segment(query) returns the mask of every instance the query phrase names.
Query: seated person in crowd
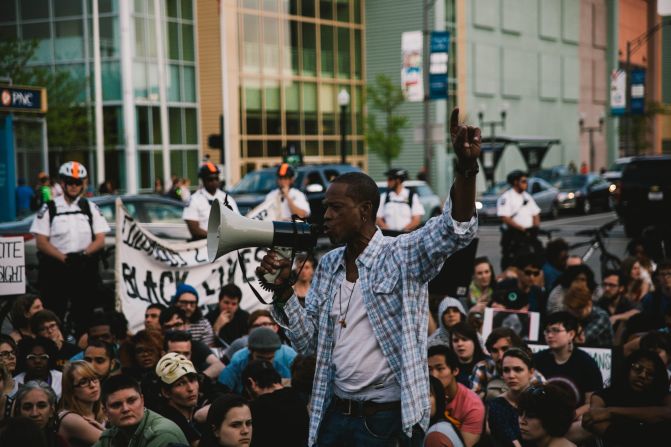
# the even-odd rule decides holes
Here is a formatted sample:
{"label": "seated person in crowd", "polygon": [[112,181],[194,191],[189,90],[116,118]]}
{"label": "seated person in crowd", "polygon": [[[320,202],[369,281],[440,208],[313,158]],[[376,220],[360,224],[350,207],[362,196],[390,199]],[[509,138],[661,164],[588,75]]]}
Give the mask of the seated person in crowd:
{"label": "seated person in crowd", "polygon": [[565,293],[569,290],[572,285],[579,285],[586,286],[593,295],[596,290],[596,284],[593,271],[587,265],[581,264],[567,267],[566,271],[558,278],[556,286],[550,292],[547,301],[547,305],[546,314],[550,314],[561,310],[565,310],[564,297]]}
{"label": "seated person in crowd", "polygon": [[17,370],[22,372],[14,376],[14,388],[10,394],[13,397],[21,385],[30,381],[39,381],[47,383],[53,390],[59,400],[60,399],[62,387],[62,373],[55,369],[57,347],[55,343],[49,339],[41,336],[34,337],[36,338],[25,337],[18,343]]}
{"label": "seated person in crowd", "polygon": [[573,422],[575,414],[571,397],[565,390],[553,384],[548,384],[532,386],[523,392],[518,399],[518,409],[519,415],[518,419],[522,440],[528,445],[543,447],[575,447],[575,444],[565,437]]}
{"label": "seated person in crowd", "polygon": [[180,428],[172,421],[150,410],[145,408],[144,399],[139,384],[131,377],[123,374],[111,377],[102,384],[102,401],[104,413],[110,427],[103,432],[99,440],[94,447],[114,447],[131,445],[131,439],[136,445],[145,446],[167,446],[171,443],[185,446],[188,442]]}
{"label": "seated person in crowd", "polygon": [[459,373],[457,376],[457,381],[470,389],[471,387],[470,379],[475,369],[487,369],[493,367],[494,362],[484,352],[481,346],[478,335],[475,329],[467,323],[461,322],[454,325],[451,329],[451,339],[450,348],[456,353],[459,360]]}
{"label": "seated person in crowd", "polygon": [[90,446],[97,442],[105,428],[103,423],[105,422],[100,399],[101,394],[100,381],[94,369],[86,361],[75,361],[67,364],[63,372],[63,380],[62,384],[63,392],[58,415],[58,433],[70,443],[72,447]]}
{"label": "seated person in crowd", "polygon": [[248,322],[249,314],[240,308],[240,304],[242,297],[242,292],[239,287],[232,283],[226,285],[221,289],[219,294],[218,311],[209,313],[208,318],[216,335],[221,343],[227,348],[234,340],[247,334],[248,330]]}
{"label": "seated person in crowd", "polygon": [[528,304],[528,310],[534,312],[538,312],[542,315],[545,315],[546,303],[547,299],[545,291],[544,280],[542,266],[542,260],[536,255],[530,254],[516,257],[515,264],[518,270],[518,287],[522,293],[526,295]]}
{"label": "seated person in crowd", "polygon": [[562,275],[566,268],[569,255],[569,247],[567,242],[561,238],[557,238],[547,243],[545,251],[545,257],[546,261],[542,267],[545,283],[545,290],[548,291],[552,290],[556,284],[557,279]]}
{"label": "seated person in crowd", "polygon": [[153,303],[146,307],[144,318],[144,326],[145,330],[156,330],[160,331],[161,329],[159,320],[162,311],[166,309],[166,306],[158,303]]}
{"label": "seated person in crowd", "polygon": [[613,346],[613,329],[607,312],[601,308],[593,304],[591,292],[586,287],[578,285],[574,285],[566,292],[564,300],[567,310],[578,319],[583,329],[584,337],[583,345],[593,347],[609,348]]}
{"label": "seated person in crowd", "polygon": [[465,386],[457,382],[456,378],[459,373],[459,360],[456,354],[448,347],[444,345],[438,345],[428,348],[428,366],[430,375],[440,380],[445,391],[444,399],[446,403],[445,418],[457,427],[464,441],[464,446],[471,447],[477,443],[482,434],[485,416],[485,408],[479,397]]}
{"label": "seated person in crowd", "polygon": [[459,322],[466,322],[466,312],[462,304],[458,299],[451,297],[446,297],[439,303],[438,314],[438,321],[439,327],[434,333],[429,336],[428,341],[428,346],[441,345],[449,346],[451,342],[450,329]]}
{"label": "seated person in crowd", "polygon": [[115,348],[110,344],[98,339],[93,339],[88,342],[88,345],[84,351],[84,356],[83,360],[90,364],[101,382],[108,378],[110,375],[114,375],[120,373],[121,364],[116,356]]}
{"label": "seated person in crowd", "polygon": [[429,383],[430,403],[431,405],[429,427],[423,442],[423,447],[464,447],[464,441],[457,427],[445,417],[446,402],[443,396],[445,396],[445,391],[440,380],[433,376],[429,376]]}
{"label": "seated person in crowd", "polygon": [[[185,332],[189,331],[189,326],[186,322],[186,318],[182,309],[174,307],[170,307],[161,313],[160,322],[166,344],[165,349],[171,352],[178,352],[184,354],[189,351],[191,355],[184,355],[193,362],[197,369],[211,379],[216,379],[224,367],[223,363],[217,358],[208,346],[201,342],[191,339],[189,333],[189,341],[184,334],[169,335],[170,331]],[[177,347],[172,344],[176,342],[181,343],[180,351],[176,351]]]}
{"label": "seated person in crowd", "polygon": [[[84,336],[87,342],[82,346],[86,346],[90,341],[95,339],[103,341],[110,344],[115,347],[116,351],[118,348],[118,341],[113,331],[113,324],[112,319],[109,314],[100,312],[95,312],[89,320]],[[83,350],[71,358],[72,361],[78,360],[82,360],[84,355]]]}
{"label": "seated person in crowd", "polygon": [[483,312],[485,307],[489,304],[496,281],[495,277],[494,268],[492,264],[487,257],[477,257],[474,262],[474,271],[472,280],[469,286],[468,296],[466,302],[469,312]]}
{"label": "seated person in crowd", "polygon": [[614,374],[612,385],[606,389],[595,393],[591,398],[589,411],[583,415],[583,425],[605,441],[606,446],[666,446],[671,435],[671,396],[668,391],[669,381],[665,366],[657,354],[650,351],[638,350],[626,358],[622,370]]}
{"label": "seated person in crowd", "polygon": [[611,324],[613,328],[614,338],[614,343],[619,345],[624,331],[625,323],[633,316],[640,312],[629,300],[624,297],[624,290],[622,276],[619,271],[612,270],[604,273],[601,287],[602,293],[596,304],[608,313]]}
{"label": "seated person in crowd", "polygon": [[184,310],[191,334],[194,341],[201,341],[208,346],[213,346],[215,337],[210,322],[203,316],[199,306],[199,296],[197,290],[192,286],[181,282],[177,287],[175,294],[172,298],[171,304]]}
{"label": "seated person in crowd", "polygon": [[277,333],[269,328],[261,327],[251,331],[248,340],[248,346],[240,350],[234,355],[229,363],[219,376],[218,381],[236,393],[242,393],[243,389],[242,373],[247,365],[251,360],[266,360],[273,363],[273,365],[282,378],[289,379],[291,376],[290,368],[293,361],[297,354],[291,347],[282,344]]}
{"label": "seated person in crowd", "polygon": [[649,322],[651,328],[656,329],[671,326],[665,320],[665,316],[671,313],[671,260],[667,259],[659,262],[654,276],[656,280],[654,292],[650,292],[643,298],[642,305],[643,309],[642,312],[644,316]]}
{"label": "seated person in crowd", "polygon": [[65,364],[68,360],[79,352],[79,349],[73,344],[66,342],[63,335],[62,326],[61,322],[57,315],[48,310],[44,309],[32,315],[30,322],[32,332],[37,335],[51,339],[56,345],[58,350],[56,354],[55,365],[55,369],[62,371]]}
{"label": "seated person in crowd", "polygon": [[271,363],[265,360],[254,360],[249,363],[242,374],[244,386],[252,399],[251,405],[252,417],[255,429],[254,446],[260,447],[267,446],[303,446],[308,444],[309,419],[307,409],[298,391],[291,387],[285,387],[281,384],[282,379]]}

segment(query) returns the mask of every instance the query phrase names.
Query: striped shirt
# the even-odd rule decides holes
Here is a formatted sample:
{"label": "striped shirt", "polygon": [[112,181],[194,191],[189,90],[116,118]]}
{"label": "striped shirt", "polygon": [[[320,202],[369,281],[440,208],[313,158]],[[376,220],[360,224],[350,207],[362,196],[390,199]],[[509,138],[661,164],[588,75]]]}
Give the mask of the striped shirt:
{"label": "striped shirt", "polygon": [[[393,238],[386,237],[378,230],[356,260],[365,307],[378,343],[401,387],[402,419],[404,433],[411,436],[413,426],[419,422],[425,431],[428,426],[430,409],[427,359],[428,281],[437,275],[447,257],[470,243],[477,231],[477,216],[464,223],[452,221],[451,204],[448,199],[444,212],[416,231]],[[283,308],[273,307],[272,312],[276,321],[287,330],[287,334],[298,352],[305,355],[316,355],[317,362],[312,394],[309,445],[315,445],[320,423],[333,395],[335,369],[332,363],[335,319],[330,317],[334,299],[345,276],[344,246],[325,254],[319,264],[303,308],[294,294]]]}
{"label": "striped shirt", "polygon": [[212,346],[214,343],[214,335],[212,327],[208,320],[203,317],[194,323],[190,323],[188,331],[192,336],[192,340],[196,340],[202,342],[208,346]]}

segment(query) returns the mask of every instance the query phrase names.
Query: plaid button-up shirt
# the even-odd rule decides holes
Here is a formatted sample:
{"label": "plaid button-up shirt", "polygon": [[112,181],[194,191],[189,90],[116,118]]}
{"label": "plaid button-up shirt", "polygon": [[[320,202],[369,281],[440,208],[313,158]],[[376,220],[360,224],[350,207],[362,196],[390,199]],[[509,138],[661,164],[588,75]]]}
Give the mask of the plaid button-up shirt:
{"label": "plaid button-up shirt", "polygon": [[[394,238],[386,237],[378,230],[365,249],[356,260],[364,303],[375,337],[401,388],[402,418],[403,430],[410,437],[414,425],[418,423],[426,430],[428,426],[430,409],[427,358],[428,283],[440,270],[446,258],[471,242],[477,232],[477,216],[472,217],[469,222],[454,222],[451,216],[451,204],[448,200],[443,214],[428,221],[426,225],[416,231]],[[333,395],[335,368],[332,361],[335,319],[330,316],[334,299],[345,276],[344,246],[326,254],[319,262],[303,309],[294,294],[283,308],[274,307],[271,312],[278,323],[287,330],[287,334],[298,352],[305,355],[316,355],[317,361],[313,387],[309,445],[315,445],[320,423]]]}

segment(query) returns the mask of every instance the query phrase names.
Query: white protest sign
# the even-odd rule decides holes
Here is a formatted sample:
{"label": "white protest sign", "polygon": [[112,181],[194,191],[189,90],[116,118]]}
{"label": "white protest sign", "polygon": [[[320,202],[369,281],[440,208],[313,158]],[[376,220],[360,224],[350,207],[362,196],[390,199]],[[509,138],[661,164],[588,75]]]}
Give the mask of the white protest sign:
{"label": "white protest sign", "polygon": [[[605,348],[593,348],[580,346],[579,348],[588,354],[596,361],[602,376],[604,388],[610,385],[612,365],[612,350]],[[529,344],[529,348],[535,353],[548,348],[548,345],[543,345]]]}
{"label": "white protest sign", "polygon": [[[183,282],[195,287],[199,295],[199,307],[217,303],[220,289],[226,284],[234,283],[244,291],[241,306],[245,311],[265,307],[246,286],[236,251],[221,257],[213,263],[208,263],[207,244],[205,239],[191,242],[174,242],[158,238],[144,228],[130,216],[123,206],[121,200],[117,198],[116,209],[116,263],[115,267],[117,304],[128,320],[130,331],[135,332],[143,328],[144,311],[149,304],[156,303],[169,305],[178,283]],[[266,302],[270,300],[271,294],[256,286],[258,282],[254,272],[266,252],[266,248],[247,248],[239,251],[243,260],[248,282],[252,282]],[[274,219],[274,212],[264,209],[263,217]]]}
{"label": "white protest sign", "polygon": [[20,236],[16,237],[0,237],[0,295],[6,295],[21,294],[25,293],[26,284],[25,271],[25,250],[23,237]]}
{"label": "white protest sign", "polygon": [[489,307],[485,309],[484,316],[482,334],[483,340],[486,340],[493,329],[500,327],[507,327],[513,330],[525,341],[538,341],[540,316],[538,312],[519,311],[508,309],[495,309]]}

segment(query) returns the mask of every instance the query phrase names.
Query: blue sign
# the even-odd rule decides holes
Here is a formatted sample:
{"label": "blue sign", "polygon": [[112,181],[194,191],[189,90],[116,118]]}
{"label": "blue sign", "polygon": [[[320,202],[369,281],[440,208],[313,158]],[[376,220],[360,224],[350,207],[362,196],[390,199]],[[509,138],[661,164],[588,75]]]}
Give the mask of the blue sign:
{"label": "blue sign", "polygon": [[47,109],[47,104],[46,89],[42,88],[7,86],[0,86],[0,111],[16,111],[31,112],[46,113]]}
{"label": "blue sign", "polygon": [[4,203],[0,208],[0,222],[8,222],[16,219],[16,206],[15,189],[16,185],[15,162],[14,140],[13,131],[13,119],[11,113],[4,116],[0,116],[0,203]]}
{"label": "blue sign", "polygon": [[448,99],[448,68],[449,54],[450,36],[449,32],[443,31],[432,31],[430,37],[429,84],[429,99]]}
{"label": "blue sign", "polygon": [[630,113],[634,115],[643,115],[645,112],[645,76],[646,74],[645,69],[634,69],[631,71],[630,96],[631,100]]}

